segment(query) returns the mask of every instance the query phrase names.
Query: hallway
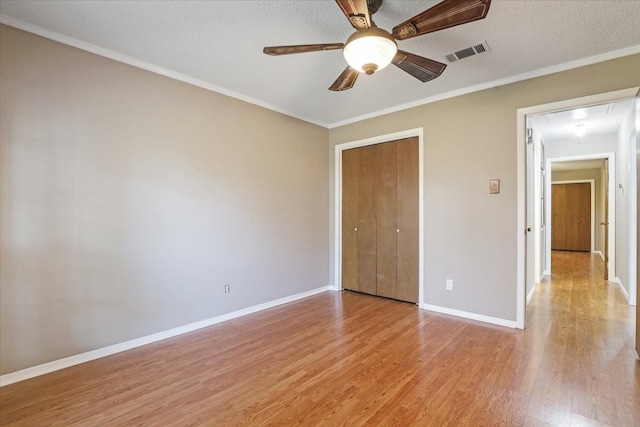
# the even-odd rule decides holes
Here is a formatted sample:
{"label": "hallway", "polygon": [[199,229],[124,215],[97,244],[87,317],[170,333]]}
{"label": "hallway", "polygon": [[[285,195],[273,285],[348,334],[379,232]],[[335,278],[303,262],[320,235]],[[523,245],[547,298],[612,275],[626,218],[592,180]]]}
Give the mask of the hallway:
{"label": "hallway", "polygon": [[603,260],[597,255],[588,253],[552,251],[552,275],[537,287],[536,293],[528,308],[528,325],[527,334],[532,334],[538,350],[544,347],[544,352],[536,352],[540,358],[537,376],[532,391],[528,414],[553,425],[637,425],[640,420],[640,363],[634,350],[635,308],[627,304],[617,284],[604,281]]}

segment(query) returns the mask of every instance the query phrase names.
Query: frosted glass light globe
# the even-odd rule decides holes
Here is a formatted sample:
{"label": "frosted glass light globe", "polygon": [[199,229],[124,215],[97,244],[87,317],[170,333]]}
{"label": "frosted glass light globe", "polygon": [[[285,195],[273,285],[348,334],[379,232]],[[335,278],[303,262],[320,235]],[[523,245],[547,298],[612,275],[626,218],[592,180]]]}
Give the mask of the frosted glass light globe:
{"label": "frosted glass light globe", "polygon": [[397,45],[395,41],[388,32],[375,27],[365,30],[358,31],[349,37],[343,50],[343,54],[350,67],[358,71],[368,74],[372,74],[376,71],[384,68],[391,62],[397,51]]}

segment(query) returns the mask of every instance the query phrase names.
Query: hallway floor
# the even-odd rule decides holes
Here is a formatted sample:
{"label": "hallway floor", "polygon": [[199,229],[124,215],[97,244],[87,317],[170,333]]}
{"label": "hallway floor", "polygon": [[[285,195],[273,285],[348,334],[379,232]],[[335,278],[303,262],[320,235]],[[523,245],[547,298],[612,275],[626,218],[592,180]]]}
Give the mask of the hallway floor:
{"label": "hallway floor", "polygon": [[529,363],[538,365],[528,411],[529,415],[553,425],[640,425],[640,364],[635,351],[635,307],[629,306],[617,284],[604,280],[604,263],[598,255],[588,253],[552,251],[552,275],[537,287],[536,293],[528,308],[528,330],[530,343],[535,343],[537,357],[533,357]]}

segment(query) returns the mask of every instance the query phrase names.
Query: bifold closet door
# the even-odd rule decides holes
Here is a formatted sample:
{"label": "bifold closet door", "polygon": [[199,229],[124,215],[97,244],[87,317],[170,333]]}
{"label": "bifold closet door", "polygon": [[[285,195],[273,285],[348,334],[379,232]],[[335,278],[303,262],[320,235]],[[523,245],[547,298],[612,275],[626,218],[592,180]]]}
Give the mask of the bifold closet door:
{"label": "bifold closet door", "polygon": [[397,142],[388,142],[375,145],[377,153],[376,160],[376,196],[376,245],[377,253],[376,260],[377,272],[376,276],[377,284],[377,290],[376,295],[393,298],[397,298],[397,206]]}
{"label": "bifold closet door", "polygon": [[376,249],[375,180],[376,154],[375,145],[356,149],[343,151],[342,168],[343,183],[342,188],[342,235],[343,239],[342,256],[342,288],[376,295]]}
{"label": "bifold closet door", "polygon": [[418,302],[418,137],[342,151],[342,288],[412,302]]}
{"label": "bifold closet door", "polygon": [[398,184],[397,227],[397,282],[396,299],[418,303],[419,291],[419,162],[419,146],[417,137],[406,139],[397,142],[397,180]]}
{"label": "bifold closet door", "polygon": [[589,252],[591,249],[591,185],[588,183],[578,183],[576,184],[572,184],[575,200],[575,209],[572,210],[576,218],[577,226],[577,231],[575,237],[571,242],[573,250]]}
{"label": "bifold closet door", "polygon": [[591,245],[591,188],[589,183],[571,183],[567,184],[553,184],[552,189],[552,249],[556,250],[579,251],[590,251]]}

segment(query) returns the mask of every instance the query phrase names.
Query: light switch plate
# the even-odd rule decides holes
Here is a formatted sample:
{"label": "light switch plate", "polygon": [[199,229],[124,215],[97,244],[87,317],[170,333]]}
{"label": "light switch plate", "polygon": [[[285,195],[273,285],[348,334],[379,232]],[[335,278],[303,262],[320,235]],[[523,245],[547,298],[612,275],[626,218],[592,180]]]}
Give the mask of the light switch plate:
{"label": "light switch plate", "polygon": [[490,179],[489,182],[489,193],[492,194],[499,194],[500,192],[500,180],[498,179]]}

